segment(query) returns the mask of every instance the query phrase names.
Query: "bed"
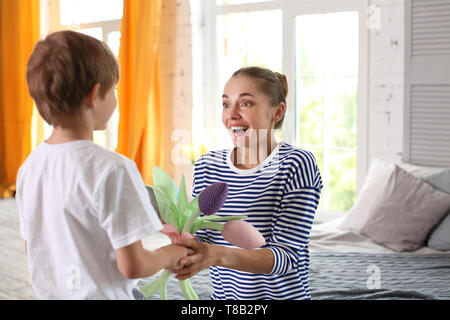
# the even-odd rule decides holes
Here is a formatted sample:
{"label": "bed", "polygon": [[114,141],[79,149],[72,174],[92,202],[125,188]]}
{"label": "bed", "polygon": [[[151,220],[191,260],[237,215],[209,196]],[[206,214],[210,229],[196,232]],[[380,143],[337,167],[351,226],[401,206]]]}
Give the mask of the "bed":
{"label": "bed", "polygon": [[[309,251],[310,255],[309,285],[312,299],[321,300],[351,300],[372,299],[431,300],[450,299],[450,210],[450,168],[432,168],[431,170],[407,165],[400,166],[377,160],[373,160],[363,187],[353,207],[347,214],[324,217],[318,217],[311,230]],[[212,291],[208,270],[204,270],[190,279],[200,299],[210,299]],[[169,299],[184,299],[175,279],[171,278],[168,285]],[[446,238],[446,247],[440,247],[431,242],[430,234],[439,234]],[[150,278],[139,280],[133,293],[136,299],[145,299],[137,288],[153,280],[156,276]],[[143,241],[148,247],[168,240],[156,235]],[[149,299],[159,299],[160,295],[156,294]]]}
{"label": "bed", "polygon": [[450,299],[450,169],[418,166],[404,163],[395,164],[378,159],[373,159],[363,186],[351,210],[347,214],[313,225],[310,238],[310,269],[309,278],[312,299]]}
{"label": "bed", "polygon": [[340,229],[343,218],[338,218],[321,224],[315,225],[312,230],[310,244],[310,270],[309,279],[312,299],[450,299],[450,251],[444,251],[432,249],[425,246],[411,252],[396,252],[385,247],[377,244],[370,239],[355,232]]}

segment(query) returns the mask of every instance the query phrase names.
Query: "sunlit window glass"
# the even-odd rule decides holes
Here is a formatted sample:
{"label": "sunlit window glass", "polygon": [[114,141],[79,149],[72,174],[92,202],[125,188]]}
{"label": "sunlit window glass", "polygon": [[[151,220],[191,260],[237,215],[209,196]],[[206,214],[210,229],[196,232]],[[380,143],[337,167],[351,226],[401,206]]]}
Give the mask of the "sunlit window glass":
{"label": "sunlit window glass", "polygon": [[[225,84],[234,71],[247,66],[260,66],[268,68],[274,71],[281,72],[282,66],[282,14],[281,10],[269,10],[265,11],[242,12],[222,15],[218,15],[216,20],[217,32],[217,73],[219,78],[217,92],[219,93],[217,98],[216,105],[221,107],[221,95]],[[226,132],[219,132],[215,135],[220,140],[215,142],[220,146],[227,146],[229,142],[228,136]],[[221,120],[217,118],[216,120],[219,124]],[[217,112],[219,117],[222,112]]]}
{"label": "sunlit window glass", "polygon": [[120,31],[114,31],[108,34],[106,40],[108,45],[111,49],[117,58],[119,54],[120,40],[121,35]]}
{"label": "sunlit window glass", "polygon": [[282,25],[282,17],[281,10],[272,10],[268,11],[244,12],[217,16],[217,43],[219,64],[220,86],[221,89],[226,81],[233,72],[242,67],[256,65],[266,67],[276,71],[281,71],[282,55],[282,35],[281,31]]}
{"label": "sunlit window glass", "polygon": [[321,209],[327,211],[343,212],[349,210],[354,202],[356,193],[357,135],[357,103],[359,38],[358,33],[359,17],[357,12],[339,12],[335,13],[304,15],[296,17],[296,81],[297,139],[299,146],[313,152],[316,158],[323,178],[324,186],[321,202]]}
{"label": "sunlit window glass", "polygon": [[96,28],[89,28],[78,30],[80,32],[84,34],[88,35],[97,39],[101,41],[103,41],[103,29],[99,27],[94,27]]}
{"label": "sunlit window glass", "polygon": [[61,25],[69,25],[112,20],[117,20],[122,18],[123,10],[123,0],[60,0],[60,13]]}

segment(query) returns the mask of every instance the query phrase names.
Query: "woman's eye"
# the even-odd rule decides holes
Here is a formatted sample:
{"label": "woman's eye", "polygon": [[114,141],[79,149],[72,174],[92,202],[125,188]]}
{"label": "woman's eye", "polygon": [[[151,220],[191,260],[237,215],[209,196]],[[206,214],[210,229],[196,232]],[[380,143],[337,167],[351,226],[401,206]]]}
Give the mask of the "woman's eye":
{"label": "woman's eye", "polygon": [[240,105],[240,106],[245,108],[246,107],[252,106],[251,105],[251,103],[249,102],[242,102]]}
{"label": "woman's eye", "polygon": [[223,104],[223,108],[228,108],[229,104],[228,106],[228,103],[224,102]]}

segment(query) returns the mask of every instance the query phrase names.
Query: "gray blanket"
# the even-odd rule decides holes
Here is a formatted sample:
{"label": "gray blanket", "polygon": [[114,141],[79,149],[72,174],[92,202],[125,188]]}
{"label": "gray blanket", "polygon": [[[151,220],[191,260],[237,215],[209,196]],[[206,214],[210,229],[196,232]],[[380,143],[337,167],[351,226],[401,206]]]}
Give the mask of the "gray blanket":
{"label": "gray blanket", "polygon": [[[450,254],[402,254],[396,253],[390,254],[382,253],[378,254],[370,253],[337,253],[311,252],[310,257],[310,265],[309,280],[312,299],[377,299],[399,299],[403,300],[416,299],[450,299]],[[200,298],[206,300],[211,298],[212,288],[208,270],[204,270],[191,279],[193,286]],[[168,293],[169,299],[183,299],[177,280],[171,277],[168,286]],[[156,278],[155,276],[150,278],[139,281],[137,285],[139,287]],[[139,290],[135,289],[133,293],[136,299],[144,299]],[[149,299],[160,299],[159,293]]]}
{"label": "gray blanket", "polygon": [[405,254],[395,253],[391,254],[381,253],[377,254],[371,253],[310,253],[310,267],[309,280],[312,298],[317,299],[432,299],[450,299],[450,254]]}

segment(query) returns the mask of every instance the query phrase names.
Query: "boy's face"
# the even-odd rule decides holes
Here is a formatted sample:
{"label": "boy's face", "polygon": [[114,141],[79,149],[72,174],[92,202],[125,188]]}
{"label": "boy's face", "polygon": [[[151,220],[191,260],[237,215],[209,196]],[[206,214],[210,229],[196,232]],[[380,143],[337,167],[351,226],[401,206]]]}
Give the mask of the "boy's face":
{"label": "boy's face", "polygon": [[117,105],[117,101],[115,89],[115,86],[112,86],[110,90],[108,90],[103,100],[99,94],[96,99],[97,101],[97,106],[95,109],[95,121],[94,130],[102,130],[106,129],[107,124],[115,109]]}

